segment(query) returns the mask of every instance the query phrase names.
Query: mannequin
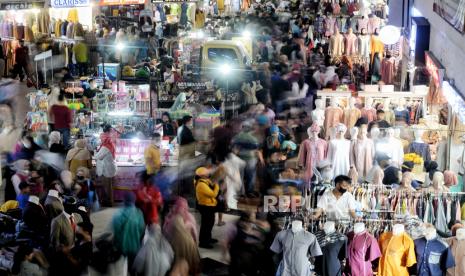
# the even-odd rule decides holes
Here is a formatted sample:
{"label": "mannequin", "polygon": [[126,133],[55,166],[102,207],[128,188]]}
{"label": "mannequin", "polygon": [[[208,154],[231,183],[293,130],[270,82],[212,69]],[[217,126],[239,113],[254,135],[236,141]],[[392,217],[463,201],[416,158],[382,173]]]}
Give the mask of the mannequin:
{"label": "mannequin", "polygon": [[323,229],[326,235],[332,234],[332,233],[336,232],[335,226],[335,222],[331,221],[327,221],[327,223],[326,221],[323,227]]}
{"label": "mannequin", "polygon": [[437,148],[436,161],[438,164],[438,170],[442,171],[446,170],[447,158],[447,148],[448,144],[447,137],[445,136],[443,136],[438,144]]}
{"label": "mannequin", "polygon": [[357,37],[353,32],[352,28],[349,28],[347,33],[345,36],[345,55],[350,56],[354,55],[358,52],[356,50],[357,44]]}
{"label": "mannequin", "polygon": [[355,235],[360,234],[366,230],[365,228],[365,224],[363,223],[355,223],[354,228],[354,233],[357,234]]}
{"label": "mannequin", "polygon": [[361,111],[361,117],[365,117],[368,121],[368,123],[369,123],[374,120],[375,120],[376,116],[376,109],[372,107],[373,103],[373,99],[371,98],[367,98],[365,106]]}
{"label": "mannequin", "polygon": [[[454,257],[451,250],[447,244],[437,239],[437,235],[435,227],[430,224],[425,224],[424,237],[414,241],[417,264],[418,276],[429,275],[445,275],[447,270],[455,266]],[[459,276],[464,274],[455,274]]]}
{"label": "mannequin", "polygon": [[405,231],[404,225],[402,224],[397,224],[393,225],[393,235],[397,236],[403,234]]}
{"label": "mannequin", "polygon": [[298,163],[301,168],[305,169],[304,178],[305,183],[309,184],[313,175],[313,171],[317,164],[326,158],[327,148],[328,146],[326,141],[317,137],[320,132],[320,128],[317,123],[314,122],[311,127],[307,129],[307,131],[309,138],[304,140],[301,144],[298,157],[299,163]]}
{"label": "mannequin", "polygon": [[344,47],[344,39],[343,35],[340,34],[338,29],[336,29],[335,34],[330,37],[329,44],[329,55],[332,57],[336,57],[341,56],[343,55]]}
{"label": "mannequin", "polygon": [[386,54],[386,58],[382,60],[381,67],[381,78],[385,85],[390,85],[394,83],[394,79],[396,75],[395,68],[395,61],[392,57],[389,51]]}
{"label": "mannequin", "polygon": [[391,159],[392,161],[392,165],[398,167],[398,168],[402,165],[403,161],[404,152],[402,143],[397,139],[394,136],[394,129],[389,127],[386,131],[386,137],[380,141],[381,142],[376,145],[376,150],[378,151],[379,150],[386,153]]}
{"label": "mannequin", "polygon": [[355,124],[357,121],[361,116],[361,111],[355,106],[356,100],[355,98],[351,97],[349,100],[349,106],[344,111],[344,124],[350,129],[355,126]]}
{"label": "mannequin", "polygon": [[373,162],[375,155],[375,145],[372,139],[367,137],[367,125],[361,125],[359,133],[357,139],[351,141],[350,156],[350,164],[355,167],[357,171],[359,176],[359,180],[365,180],[369,172],[373,166]]}
{"label": "mannequin", "polygon": [[373,60],[375,53],[379,53],[378,54],[381,62],[382,60],[382,59],[384,51],[384,44],[381,40],[378,35],[378,29],[376,29],[374,33],[371,35],[370,44],[371,62],[373,62]]}
{"label": "mannequin", "polygon": [[358,54],[367,62],[369,61],[370,55],[370,37],[367,33],[365,28],[363,28],[361,29],[361,33],[358,37]]}
{"label": "mannequin", "polygon": [[[336,19],[334,18],[330,15],[331,16],[324,16],[324,20],[325,34],[326,37],[332,36],[333,34],[338,33],[338,31],[336,27],[335,29],[336,23]],[[342,52],[342,47],[341,50]]]}
{"label": "mannequin", "polygon": [[321,249],[324,255],[316,257],[315,262],[315,272],[319,275],[341,275],[342,268],[341,267],[341,261],[346,258],[346,249],[347,237],[340,233],[336,232],[335,226],[335,222],[331,221],[327,221],[324,225],[322,230],[316,232],[316,236]]}
{"label": "mannequin", "polygon": [[370,14],[368,19],[368,23],[367,28],[368,33],[375,33],[376,30],[379,29],[380,25],[380,17],[379,19],[376,15]]}
{"label": "mannequin", "polygon": [[343,121],[343,110],[339,107],[338,106],[338,98],[334,97],[332,98],[331,99],[331,106],[327,107],[325,110],[325,114],[324,118],[325,118],[324,126],[325,134],[325,138],[328,139],[330,134],[329,130],[333,127],[334,127]]}
{"label": "mannequin", "polygon": [[350,264],[350,275],[370,276],[373,275],[372,266],[372,262],[376,260],[381,256],[381,252],[377,241],[372,234],[366,231],[364,223],[356,223],[354,226],[354,233],[349,233],[348,256],[348,261]]}
{"label": "mannequin", "polygon": [[350,142],[343,137],[347,129],[345,125],[339,123],[335,129],[336,133],[336,139],[330,140],[328,150],[328,158],[331,162],[334,176],[343,175],[347,175],[349,171],[350,167]]}
{"label": "mannequin", "polygon": [[292,229],[283,230],[277,233],[270,248],[276,254],[282,253],[283,258],[280,265],[280,269],[279,273],[282,275],[312,275],[312,268],[308,258],[308,254],[312,257],[322,256],[322,252],[315,235],[305,230],[302,226],[302,221],[292,221]]}
{"label": "mannequin", "polygon": [[390,98],[386,98],[383,103],[383,109],[385,113],[385,120],[391,125],[393,125],[395,122],[395,117],[393,112],[391,108],[390,109],[390,105],[391,101]]}
{"label": "mannequin", "polygon": [[465,252],[465,227],[464,229],[463,227],[456,230],[456,233],[455,237],[452,237],[444,240],[448,244],[454,258],[454,260],[457,265],[455,267],[447,269],[447,275],[452,275],[456,276],[461,275],[465,275],[465,267],[462,266],[464,265],[460,265],[463,261],[463,252]]}
{"label": "mannequin", "polygon": [[365,31],[367,30],[368,26],[368,18],[365,17],[367,16],[361,16],[363,17],[359,18],[357,24],[358,22],[358,29],[360,33],[363,29],[365,29]]}
{"label": "mannequin", "polygon": [[325,117],[325,111],[324,104],[323,100],[319,99],[315,100],[316,109],[311,112],[313,122],[317,122],[318,126],[322,127],[324,125]]}
{"label": "mannequin", "polygon": [[292,220],[292,225],[291,229],[293,233],[297,233],[298,232],[303,231],[303,227],[302,222],[301,220],[294,220],[293,222]]}
{"label": "mannequin", "polygon": [[350,130],[350,140],[352,141],[357,140],[357,138],[359,134],[359,128],[355,127],[352,127]]}
{"label": "mannequin", "polygon": [[408,152],[409,141],[405,139],[402,139],[400,134],[401,130],[402,129],[396,128],[394,130],[394,137],[400,141],[403,147],[404,152]]}
{"label": "mannequin", "polygon": [[414,129],[414,134],[415,140],[410,144],[408,149],[408,153],[415,153],[419,155],[423,158],[424,161],[429,161],[431,160],[431,156],[430,152],[429,145],[423,142],[422,138],[424,131],[420,129],[416,129],[415,131]]}
{"label": "mannequin", "polygon": [[405,106],[406,104],[406,102],[404,98],[400,98],[398,102],[398,104],[395,110],[394,110],[396,125],[403,125],[401,126],[409,125],[410,120],[410,116],[408,111]]}

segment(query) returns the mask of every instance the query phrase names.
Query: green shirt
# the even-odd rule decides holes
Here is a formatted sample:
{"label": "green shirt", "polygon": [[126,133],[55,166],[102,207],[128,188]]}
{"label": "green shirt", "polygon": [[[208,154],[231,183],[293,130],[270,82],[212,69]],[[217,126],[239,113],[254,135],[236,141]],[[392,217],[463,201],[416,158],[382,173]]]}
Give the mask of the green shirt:
{"label": "green shirt", "polygon": [[87,63],[88,61],[88,50],[87,45],[82,42],[79,42],[73,46],[73,52],[75,55],[76,62],[81,63]]}

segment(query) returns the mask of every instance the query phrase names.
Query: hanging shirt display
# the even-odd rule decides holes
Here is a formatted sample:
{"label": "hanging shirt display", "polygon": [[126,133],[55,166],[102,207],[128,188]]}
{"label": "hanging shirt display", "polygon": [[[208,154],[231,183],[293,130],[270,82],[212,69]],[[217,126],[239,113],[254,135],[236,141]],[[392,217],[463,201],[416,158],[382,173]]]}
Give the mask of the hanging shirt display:
{"label": "hanging shirt display", "polygon": [[321,256],[317,256],[315,260],[315,271],[318,275],[325,276],[338,276],[342,275],[342,270],[341,261],[346,258],[347,246],[347,237],[341,233],[335,232],[328,234],[327,235],[324,231],[320,231],[315,234],[323,254]]}
{"label": "hanging shirt display", "polygon": [[408,234],[404,233],[399,235],[395,235],[391,232],[381,234],[379,239],[380,249],[381,247],[382,256],[379,263],[379,267],[378,272],[380,276],[410,276],[407,268],[416,264],[416,259],[414,247],[414,243]]}
{"label": "hanging shirt display", "polygon": [[361,232],[363,233],[356,234],[352,232],[349,235],[348,260],[350,268],[351,275],[364,276],[369,276],[373,275],[372,266],[372,262],[381,257],[381,252],[377,241],[374,236],[366,231]]}

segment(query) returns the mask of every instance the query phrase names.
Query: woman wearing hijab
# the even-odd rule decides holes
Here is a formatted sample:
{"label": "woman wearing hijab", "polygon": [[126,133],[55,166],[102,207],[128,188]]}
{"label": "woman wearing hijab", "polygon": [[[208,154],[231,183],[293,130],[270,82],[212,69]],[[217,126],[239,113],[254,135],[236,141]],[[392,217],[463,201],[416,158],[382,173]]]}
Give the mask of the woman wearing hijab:
{"label": "woman wearing hijab", "polygon": [[193,239],[197,244],[198,240],[198,236],[197,225],[195,218],[189,211],[189,207],[186,199],[182,197],[178,197],[175,202],[165,219],[163,227],[163,231],[166,237],[169,239],[171,238],[173,225],[174,224],[174,220],[177,215],[181,216],[184,222],[187,232],[190,233]]}
{"label": "woman wearing hijab", "polygon": [[115,146],[110,133],[112,126],[106,125],[102,134],[100,138],[101,140],[101,145],[95,157],[96,161],[96,173],[100,180],[100,185],[104,191],[99,196],[100,199],[102,199],[102,204],[109,206],[113,206],[113,191],[112,187],[113,179],[116,175],[116,170],[115,155],[116,151]]}
{"label": "woman wearing hijab", "polygon": [[200,255],[196,244],[190,233],[187,231],[186,226],[183,219],[181,215],[176,215],[173,220],[170,237],[168,239],[172,247],[175,257],[175,262],[182,260],[186,260],[188,264],[189,268],[189,275],[199,275],[200,269]]}
{"label": "woman wearing hijab", "polygon": [[64,146],[61,142],[61,136],[60,132],[56,131],[52,131],[49,135],[49,141],[48,143],[49,151],[53,153],[64,154],[62,155],[66,154],[66,150]]}
{"label": "woman wearing hijab", "polygon": [[74,177],[79,167],[85,167],[91,170],[92,166],[92,156],[90,152],[87,148],[86,140],[82,139],[78,139],[75,143],[74,148],[71,149],[67,154],[65,162],[65,169],[71,171]]}

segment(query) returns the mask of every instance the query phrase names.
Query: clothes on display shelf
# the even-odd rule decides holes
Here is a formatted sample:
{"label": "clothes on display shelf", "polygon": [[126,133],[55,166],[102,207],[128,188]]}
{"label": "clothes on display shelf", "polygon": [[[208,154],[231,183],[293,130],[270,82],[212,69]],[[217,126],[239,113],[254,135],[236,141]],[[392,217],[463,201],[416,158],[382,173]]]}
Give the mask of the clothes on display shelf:
{"label": "clothes on display shelf", "polygon": [[384,58],[381,64],[381,80],[385,83],[383,84],[389,85],[394,83],[394,79],[396,75],[395,66],[395,62],[394,58],[390,57],[392,58]]}
{"label": "clothes on display shelf", "polygon": [[345,55],[351,56],[356,54],[357,52],[357,36],[351,32],[345,35]]}
{"label": "clothes on display shelf", "polygon": [[344,36],[338,32],[336,33],[330,37],[329,46],[329,55],[333,57],[342,56],[344,52]]}
{"label": "clothes on display shelf", "polygon": [[431,155],[429,147],[429,145],[425,143],[419,142],[415,142],[415,141],[410,144],[408,149],[408,153],[415,153],[422,157],[424,161],[430,161],[431,159]]}
{"label": "clothes on display shelf", "polygon": [[368,33],[368,27],[369,19],[364,17],[363,15],[363,17],[358,19],[357,22],[357,30],[360,34],[361,33],[363,29]]}
{"label": "clothes on display shelf", "polygon": [[337,28],[336,19],[332,17],[326,17],[323,22],[324,24],[324,33],[326,37],[329,37],[336,33]]}

